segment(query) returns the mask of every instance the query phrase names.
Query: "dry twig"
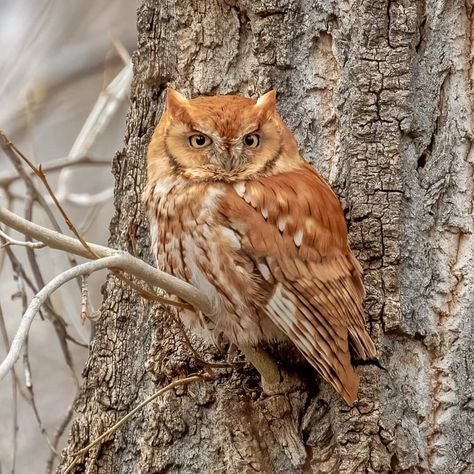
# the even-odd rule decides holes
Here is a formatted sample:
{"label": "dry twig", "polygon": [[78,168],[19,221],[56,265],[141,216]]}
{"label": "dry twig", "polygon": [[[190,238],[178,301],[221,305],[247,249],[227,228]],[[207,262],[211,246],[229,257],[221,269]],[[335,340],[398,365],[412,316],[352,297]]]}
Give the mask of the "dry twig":
{"label": "dry twig", "polygon": [[[185,308],[190,308],[189,304],[207,313],[212,313],[212,305],[208,298],[191,285],[179,279],[157,269],[136,258],[125,252],[94,244],[88,243],[93,252],[100,257],[113,256],[121,256],[125,257],[126,262],[121,269],[154,287],[158,287],[171,294],[176,295],[189,303]],[[0,222],[17,231],[44,243],[49,247],[90,259],[90,255],[78,240],[38,225],[26,220],[4,208],[0,208]],[[157,295],[153,298],[162,303],[182,307],[184,305]]]}
{"label": "dry twig", "polygon": [[[152,287],[158,287],[169,293],[174,294],[211,318],[215,315],[214,302],[190,284],[159,270],[124,252],[93,244],[88,244],[95,254],[101,257],[115,257],[114,264],[111,259],[105,265],[102,259],[89,263],[93,266],[87,268],[91,271],[97,271],[98,268],[92,265],[102,261],[102,268],[117,268],[147,283]],[[85,257],[90,259],[90,253],[75,239],[45,228],[21,218],[4,208],[0,208],[0,222],[28,236],[44,243],[50,247]],[[248,362],[255,366],[269,386],[278,385],[282,376],[277,364],[269,355],[257,348],[248,347],[239,347],[244,353]],[[68,279],[76,277],[82,274],[88,274],[84,270],[78,271],[76,267],[62,273],[46,286],[51,290],[53,282],[59,283],[67,275],[76,275]],[[31,323],[25,314],[22,320],[14,342],[21,343]],[[4,362],[0,367],[0,379],[6,374],[1,372],[3,368],[11,367],[18,356],[9,353],[8,366]],[[176,302],[164,299],[158,296],[155,297],[165,304],[171,304],[179,306]],[[39,292],[46,298],[47,294],[46,287]],[[36,314],[37,307],[37,300],[34,309]],[[33,318],[30,311],[28,317]],[[29,309],[35,301],[34,298]]]}
{"label": "dry twig", "polygon": [[7,234],[0,229],[0,236],[4,241],[4,243],[0,245],[0,249],[1,248],[12,245],[27,247],[31,248],[36,249],[44,248],[45,246],[46,245],[40,242],[22,241],[16,240],[7,235]]}
{"label": "dry twig", "polygon": [[[15,471],[16,462],[18,446],[17,444],[18,432],[18,402],[17,389],[19,385],[18,379],[15,371],[13,369],[11,374],[12,378],[12,437],[11,460],[11,472],[14,473]],[[0,330],[6,351],[8,351],[10,345],[3,315],[2,308],[0,304]]]}
{"label": "dry twig", "polygon": [[[99,134],[103,132],[111,120],[123,99],[128,91],[132,76],[132,66],[130,59],[125,66],[102,92],[99,96],[84,124],[71,149],[68,156],[71,161],[80,156],[87,154]],[[66,201],[70,202],[74,198],[74,203],[81,205],[85,202],[88,204],[102,202],[111,196],[111,190],[106,190],[93,196],[75,193],[73,196],[70,192],[70,187],[69,183],[71,176],[71,168],[64,168],[59,175],[57,194],[59,201]]]}
{"label": "dry twig", "polygon": [[35,166],[30,159],[23,154],[11,141],[4,132],[0,130],[0,138],[4,142],[2,147],[8,154],[7,150],[9,150],[24,161],[32,170],[37,177],[41,180],[57,208],[60,212],[69,228],[93,258],[97,258],[93,251],[89,248],[87,244],[75,227],[69,218],[67,214],[61,205],[55,194],[50,186],[45,174],[40,166]]}
{"label": "dry twig", "polygon": [[[47,162],[43,167],[43,172],[47,173],[60,171],[67,168],[82,166],[99,166],[103,167],[107,166],[111,166],[111,159],[108,160],[104,159],[96,159],[87,155],[85,156],[80,156],[73,160],[66,158],[61,158]],[[8,188],[10,186],[15,182],[23,178],[17,174],[7,174],[0,176],[0,187]],[[30,177],[35,174],[32,170]]]}
{"label": "dry twig", "polygon": [[63,474],[69,473],[80,458],[82,456],[108,436],[116,431],[136,413],[159,396],[179,385],[185,385],[196,381],[209,379],[209,376],[201,374],[196,374],[172,382],[163,388],[157,391],[124,416],[108,430],[98,437],[85,447],[73,453],[72,452],[73,461],[68,465]]}

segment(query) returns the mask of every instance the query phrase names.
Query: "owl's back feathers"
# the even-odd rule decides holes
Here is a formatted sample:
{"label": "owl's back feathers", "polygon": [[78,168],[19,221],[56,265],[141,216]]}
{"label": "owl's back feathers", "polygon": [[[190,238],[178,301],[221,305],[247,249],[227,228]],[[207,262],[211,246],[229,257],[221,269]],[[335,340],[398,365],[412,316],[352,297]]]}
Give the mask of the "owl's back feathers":
{"label": "owl's back feathers", "polygon": [[357,393],[358,379],[351,364],[349,345],[358,357],[363,359],[375,357],[375,347],[366,331],[362,303],[364,292],[361,279],[361,268],[347,245],[346,227],[338,201],[325,182],[307,165],[303,165],[299,170],[229,187],[219,203],[219,210],[228,226],[241,235],[242,253],[255,263],[255,271],[272,289],[263,309],[269,317],[292,341],[324,378],[333,385],[348,403],[353,403]]}

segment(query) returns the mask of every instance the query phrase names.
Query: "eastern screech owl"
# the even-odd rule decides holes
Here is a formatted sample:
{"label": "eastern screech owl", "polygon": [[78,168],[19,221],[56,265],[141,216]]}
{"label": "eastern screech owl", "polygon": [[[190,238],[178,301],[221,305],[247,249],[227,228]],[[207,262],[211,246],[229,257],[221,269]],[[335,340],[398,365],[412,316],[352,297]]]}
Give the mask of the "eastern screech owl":
{"label": "eastern screech owl", "polygon": [[360,266],[348,246],[346,225],[339,202],[326,182],[299,154],[295,139],[276,111],[275,91],[268,92],[258,100],[237,96],[198,97],[188,101],[176,91],[168,89],[165,111],[153,135],[148,151],[148,179],[144,199],[151,225],[152,243],[159,268],[190,283],[206,294],[213,301],[214,314],[204,315],[186,311],[181,315],[188,327],[204,329],[237,345],[257,345],[261,341],[271,341],[286,335],[324,378],[351,404],[357,396],[358,378],[351,363],[350,350],[360,359],[375,358],[375,348],[366,330],[362,302],[364,293]]}

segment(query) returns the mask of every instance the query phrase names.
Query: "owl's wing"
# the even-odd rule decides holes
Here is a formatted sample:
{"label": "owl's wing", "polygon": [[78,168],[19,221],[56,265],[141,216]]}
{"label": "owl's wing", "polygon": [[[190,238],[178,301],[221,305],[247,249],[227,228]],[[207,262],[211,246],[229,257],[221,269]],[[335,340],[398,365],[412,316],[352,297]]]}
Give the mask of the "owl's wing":
{"label": "owl's wing", "polygon": [[230,185],[220,204],[220,211],[227,224],[241,235],[242,250],[255,264],[255,270],[264,285],[271,287],[271,296],[262,309],[271,319],[292,341],[318,371],[344,398],[350,405],[356,399],[359,379],[351,363],[349,346],[360,359],[375,357],[375,348],[366,330],[362,303],[364,295],[360,266],[348,247],[346,226],[339,202],[329,187],[309,165],[303,165],[299,170]]}

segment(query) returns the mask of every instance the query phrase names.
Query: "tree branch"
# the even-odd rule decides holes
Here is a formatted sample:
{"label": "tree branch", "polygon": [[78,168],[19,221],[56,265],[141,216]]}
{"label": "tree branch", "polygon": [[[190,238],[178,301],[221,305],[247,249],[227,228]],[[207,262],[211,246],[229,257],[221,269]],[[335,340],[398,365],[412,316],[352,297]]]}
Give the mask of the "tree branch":
{"label": "tree branch", "polygon": [[27,247],[31,248],[36,249],[44,248],[46,246],[44,243],[40,242],[21,241],[13,239],[0,229],[0,238],[4,240],[4,243],[0,245],[0,248],[2,248],[9,245],[13,245]]}
{"label": "tree branch", "polygon": [[91,262],[84,263],[67,270],[51,280],[48,284],[39,291],[32,300],[23,316],[16,334],[11,344],[8,354],[0,366],[0,381],[6,376],[18,359],[22,348],[28,335],[29,329],[35,316],[49,296],[60,287],[69,281],[81,275],[89,274],[99,270],[116,266],[124,263],[122,255],[107,257]]}
{"label": "tree branch", "polygon": [[[96,159],[87,155],[85,156],[81,156],[73,160],[66,158],[61,158],[47,162],[42,168],[45,173],[60,171],[63,169],[71,167],[88,166],[99,166],[103,167],[107,166],[110,167],[112,163],[112,159]],[[17,174],[6,174],[1,176],[0,177],[0,187],[6,187],[23,178]],[[29,172],[30,177],[34,176],[34,171]]]}
{"label": "tree branch", "polygon": [[[125,252],[91,243],[87,243],[88,248],[92,250],[100,259],[90,263],[91,267],[84,267],[84,264],[66,271],[54,279],[36,295],[29,307],[35,302],[40,294],[44,294],[47,298],[46,288],[53,288],[52,283],[58,284],[64,276],[74,274],[69,279],[103,268],[115,268],[130,274],[154,287],[159,287],[168,293],[173,294],[192,305],[196,310],[202,312],[212,319],[215,315],[215,306],[213,302],[193,286],[179,279],[153,267]],[[0,222],[29,237],[44,243],[49,247],[87,258],[92,258],[90,253],[79,240],[64,235],[33,223],[22,218],[4,208],[0,208]],[[283,377],[276,363],[262,350],[248,346],[240,348],[245,355],[247,360],[258,370],[263,378],[268,381],[270,386],[278,385]],[[26,335],[30,324],[25,313],[19,328],[26,331]],[[79,268],[86,268],[90,271],[74,273]],[[5,362],[0,367],[0,380],[5,374],[1,370],[4,366]],[[99,269],[92,264],[102,262]],[[10,369],[16,359],[9,363]],[[105,260],[107,256],[116,260]],[[27,311],[28,317],[32,318],[31,314]],[[104,266],[103,261],[109,262]]]}
{"label": "tree branch", "polygon": [[[88,242],[88,246],[98,257],[119,256],[124,257],[122,264],[116,267],[155,287],[159,287],[169,293],[175,295],[191,304],[195,308],[207,314],[213,314],[213,306],[209,299],[191,285],[153,267],[125,252],[94,244]],[[26,220],[4,208],[0,208],[0,222],[19,232],[44,243],[49,247],[87,258],[92,256],[77,239],[69,237]]]}

